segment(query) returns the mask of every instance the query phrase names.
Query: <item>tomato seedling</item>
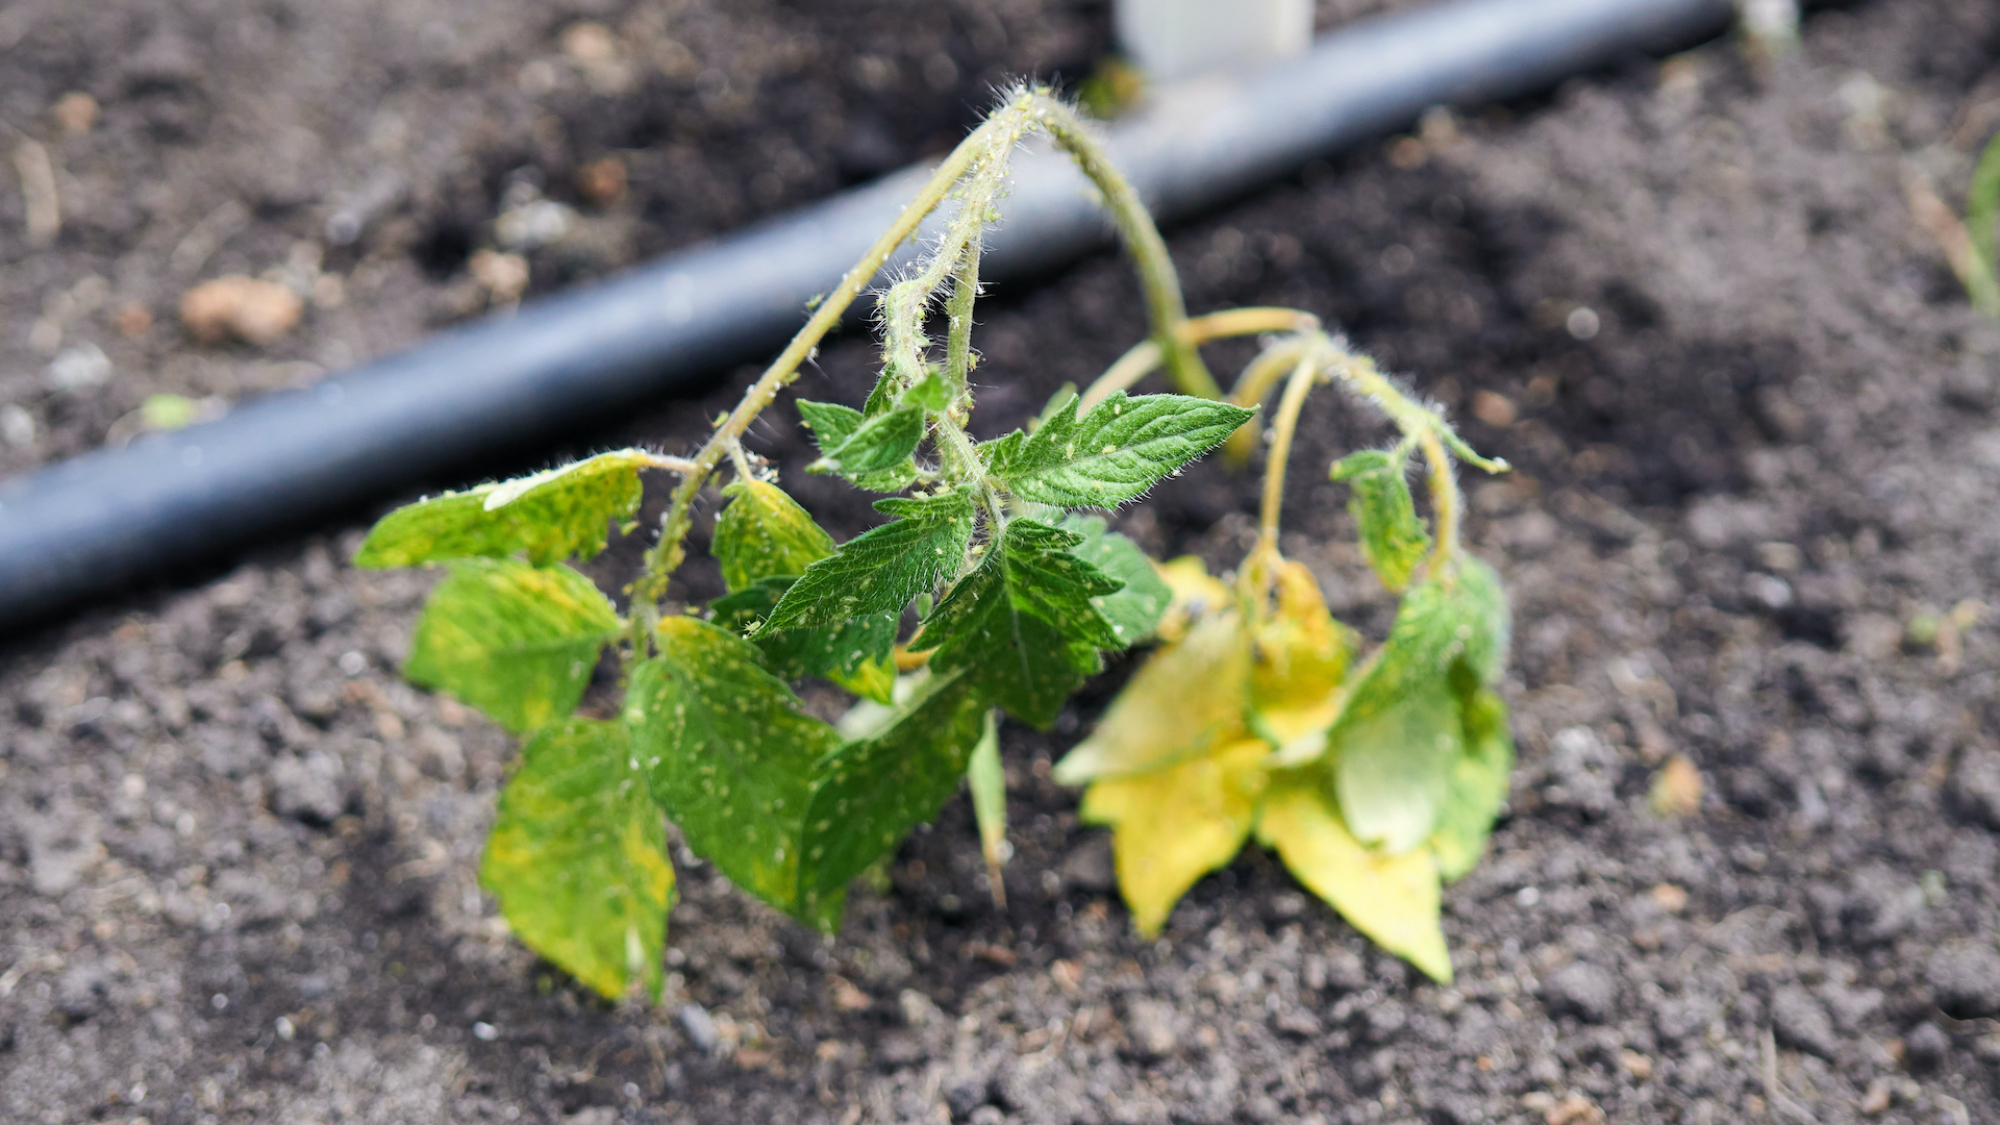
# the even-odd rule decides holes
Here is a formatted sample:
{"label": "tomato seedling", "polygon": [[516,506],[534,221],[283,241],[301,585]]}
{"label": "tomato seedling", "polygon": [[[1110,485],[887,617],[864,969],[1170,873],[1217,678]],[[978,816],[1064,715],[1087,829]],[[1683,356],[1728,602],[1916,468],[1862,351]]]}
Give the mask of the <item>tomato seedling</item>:
{"label": "tomato seedling", "polygon": [[[1145,208],[1074,111],[1042,89],[1018,88],[964,141],[691,457],[622,449],[536,475],[417,502],[381,519],[358,552],[357,566],[446,568],[416,630],[404,672],[417,683],[452,692],[527,740],[482,859],[481,880],[526,943],[607,997],[641,985],[656,998],[674,879],[664,821],[736,884],[809,925],[835,930],[850,883],[892,852],[969,778],[996,897],[1006,850],[998,714],[1045,728],[1105,656],[1158,636],[1163,642],[1093,736],[1061,764],[1063,779],[1086,784],[1085,815],[1115,825],[1119,874],[1141,930],[1152,933],[1199,874],[1226,861],[1252,832],[1361,929],[1439,978],[1450,972],[1437,926],[1438,882],[1471,866],[1503,795],[1511,746],[1494,685],[1504,658],[1507,614],[1493,573],[1459,549],[1453,456],[1498,470],[1466,449],[1443,421],[1299,311],[1245,308],[1189,319],[1165,245]],[[1066,389],[1031,425],[984,444],[970,438],[973,315],[983,234],[995,217],[1011,152],[1030,133],[1048,134],[1096,184],[1136,262],[1152,332],[1082,395]],[[1342,460],[1369,561],[1405,602],[1386,644],[1357,664],[1355,635],[1331,619],[1308,572],[1277,554],[1278,505],[1298,410],[1313,386],[1331,381],[1383,411],[1404,436],[1395,447]],[[875,493],[886,522],[837,545],[741,440],[887,260],[940,207],[949,216],[931,251],[879,297],[882,373],[862,408],[797,401],[820,455],[807,469]],[[1086,510],[1116,510],[1219,445],[1254,449],[1258,405],[1279,383],[1260,543],[1229,586],[1177,563],[1160,566]],[[615,523],[630,532],[648,470],[680,477],[624,613],[568,561],[595,556]],[[710,545],[728,592],[703,607],[669,601],[702,490],[729,473]],[[1222,396],[1196,350],[1205,341],[1249,334],[1269,337],[1231,396]],[[605,650],[617,653],[624,699],[615,720],[576,714]],[[861,698],[838,724],[805,713],[791,684],[819,677]],[[1419,520],[1404,474],[1413,457],[1426,464],[1433,528]],[[1182,393],[1129,395],[1132,385],[1163,367]],[[947,325],[941,348],[925,328],[940,303]]]}

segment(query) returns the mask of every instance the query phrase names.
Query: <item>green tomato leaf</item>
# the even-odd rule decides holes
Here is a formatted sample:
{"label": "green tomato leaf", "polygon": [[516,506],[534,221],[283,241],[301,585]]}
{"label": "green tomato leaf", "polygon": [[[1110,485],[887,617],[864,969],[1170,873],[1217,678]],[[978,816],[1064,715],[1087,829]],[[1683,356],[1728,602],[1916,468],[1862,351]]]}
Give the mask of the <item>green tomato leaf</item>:
{"label": "green tomato leaf", "polygon": [[943,672],[962,670],[983,694],[1021,720],[1046,729],[1080,681],[1101,666],[1098,649],[1122,647],[1123,643],[1091,600],[1120,590],[1120,583],[1069,552],[1083,537],[1022,518],[1008,525],[999,542],[990,546],[980,566],[960,581],[931,614],[913,647],[936,649],[931,665]]}
{"label": "green tomato leaf", "polygon": [[1414,571],[1431,545],[1430,536],[1416,513],[1405,473],[1405,459],[1386,450],[1367,450],[1351,454],[1332,465],[1331,480],[1348,482],[1353,490],[1349,509],[1357,523],[1364,555],[1386,588],[1400,592],[1407,586]]}
{"label": "green tomato leaf", "polygon": [[1067,508],[1086,507],[1114,508],[1143,494],[1154,484],[1220,444],[1255,412],[1220,402],[1180,395],[1152,395],[1130,398],[1123,391],[1112,394],[1079,419],[1076,399],[1069,400],[1031,434],[1017,431],[987,446],[990,470],[1019,499]]}
{"label": "green tomato leaf", "polygon": [[1160,576],[1156,567],[1139,547],[1123,535],[1106,531],[1105,522],[1099,517],[1072,515],[1062,521],[1060,528],[1083,537],[1072,553],[1114,580],[1124,582],[1123,589],[1091,600],[1121,643],[1116,647],[1125,648],[1150,638],[1173,599],[1173,591]]}
{"label": "green tomato leaf", "polygon": [[661,655],[634,668],[624,713],[636,757],[650,781],[654,797],[671,812],[691,846],[737,884],[782,909],[792,910],[797,900],[800,827],[807,808],[814,764],[840,743],[830,725],[802,713],[789,687],[766,671],[755,646],[711,624],[685,617],[662,620],[656,637]]}
{"label": "green tomato leaf", "polygon": [[355,557],[357,567],[387,569],[460,558],[505,557],[524,550],[536,566],[547,566],[574,554],[588,560],[604,548],[611,522],[631,520],[641,499],[640,470],[652,462],[650,453],[630,449],[600,454],[573,464],[525,477],[421,501],[393,511],[377,523]]}
{"label": "green tomato leaf", "polygon": [[[794,680],[810,676],[822,677],[867,698],[887,703],[895,676],[892,654],[898,623],[894,616],[878,614],[815,627],[766,631],[751,639],[763,653],[768,669],[780,679]],[[788,575],[763,578],[753,585],[710,603],[714,622],[741,635],[753,632],[769,617],[784,594],[798,579]]]}
{"label": "green tomato leaf", "polygon": [[508,559],[466,559],[449,562],[450,574],[433,593],[416,630],[404,674],[417,684],[450,691],[516,734],[548,726],[573,712],[592,674],[603,644],[620,628],[615,608],[586,577],[564,566],[538,568]]}
{"label": "green tomato leaf", "polygon": [[1465,730],[1459,702],[1480,687],[1497,683],[1504,662],[1508,630],[1507,607],[1495,573],[1481,561],[1461,556],[1447,572],[1413,587],[1404,597],[1388,639],[1361,676],[1328,736],[1341,808],[1347,827],[1361,840],[1399,854],[1416,847],[1435,832],[1455,764],[1465,752]]}
{"label": "green tomato leaf", "polygon": [[829,932],[837,923],[846,885],[878,859],[892,852],[915,825],[931,820],[956,789],[984,729],[987,705],[961,677],[933,674],[878,732],[845,744],[819,764],[807,814],[799,873],[800,917],[815,920]]}
{"label": "green tomato leaf", "polygon": [[633,766],[625,729],[615,723],[573,718],[539,732],[525,747],[521,767],[501,792],[496,821],[487,840],[479,876],[481,886],[495,896],[510,927],[534,950],[607,998],[617,999],[638,979],[656,1003],[662,992],[662,960],[667,914],[675,898],[673,871],[667,858],[664,819]]}
{"label": "green tomato leaf", "polygon": [[800,574],[813,563],[833,553],[834,542],[790,496],[774,484],[754,480],[738,480],[723,491],[733,498],[718,518],[710,550],[720,564],[723,578],[730,592],[741,591],[768,577]]}
{"label": "green tomato leaf", "polygon": [[1471,871],[1483,853],[1494,822],[1507,797],[1514,750],[1508,727],[1506,705],[1496,693],[1480,688],[1463,705],[1465,754],[1453,765],[1447,794],[1430,844],[1444,881],[1455,881]]}
{"label": "green tomato leaf", "polygon": [[784,595],[763,627],[765,631],[826,624],[877,614],[898,615],[917,594],[929,592],[955,575],[963,559],[974,528],[974,508],[966,493],[956,491],[934,497],[885,499],[874,503],[877,510],[900,518],[855,537],[832,555],[811,565]]}
{"label": "green tomato leaf", "polygon": [[1283,862],[1299,881],[1343,915],[1354,927],[1390,952],[1404,958],[1438,982],[1448,984],[1453,979],[1449,955],[1440,924],[1441,890],[1436,861],[1427,849],[1393,857],[1368,849],[1353,836],[1326,792],[1320,770],[1308,769],[1276,774],[1265,794],[1255,833],[1262,845],[1275,848]]}
{"label": "green tomato leaf", "polygon": [[[872,470],[856,467],[886,447],[891,440],[899,443],[910,424],[910,415],[901,411],[865,415],[844,405],[801,400],[797,403],[803,422],[811,429],[823,456],[808,471],[838,473],[859,486],[874,491],[898,492],[915,480],[915,465],[909,456],[922,436],[922,414],[917,411],[915,436],[899,460],[894,459]],[[863,440],[861,432],[869,428],[873,435]],[[893,423],[887,420],[896,414],[904,415]]]}

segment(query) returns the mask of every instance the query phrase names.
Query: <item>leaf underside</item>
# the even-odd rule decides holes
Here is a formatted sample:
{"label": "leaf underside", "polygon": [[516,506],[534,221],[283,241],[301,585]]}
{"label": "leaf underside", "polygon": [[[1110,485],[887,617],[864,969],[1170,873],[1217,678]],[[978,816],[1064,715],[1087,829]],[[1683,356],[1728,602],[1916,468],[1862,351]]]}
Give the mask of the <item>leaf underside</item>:
{"label": "leaf underside", "polygon": [[479,875],[481,886],[496,897],[510,927],[534,950],[607,998],[619,998],[636,979],[656,1002],[662,991],[662,962],[667,913],[675,899],[674,874],[667,858],[664,819],[631,764],[625,731],[619,724],[572,718],[537,734],[524,749],[522,765],[501,793],[496,821],[487,841]]}
{"label": "leaf underside", "polygon": [[620,627],[615,608],[586,577],[564,566],[540,568],[505,559],[467,559],[450,562],[450,574],[433,593],[418,624],[404,671],[407,678],[421,685],[450,691],[514,733],[531,731],[563,719],[574,710],[589,680],[603,645]]}
{"label": "leaf underside", "polygon": [[1331,479],[1348,483],[1352,489],[1349,510],[1357,522],[1363,554],[1386,588],[1400,592],[1405,588],[1431,544],[1430,536],[1416,513],[1405,473],[1405,459],[1384,450],[1365,450],[1350,455],[1333,465]]}
{"label": "leaf underside", "polygon": [[523,551],[536,566],[548,566],[572,555],[588,560],[604,548],[611,523],[630,521],[642,497],[640,470],[652,462],[651,454],[635,449],[603,453],[562,468],[413,503],[390,513],[375,525],[354,559],[363,568],[390,569],[461,558],[506,557]]}
{"label": "leaf underside", "polygon": [[1482,563],[1467,557],[1449,573],[1426,580],[1406,593],[1387,641],[1352,692],[1327,740],[1346,828],[1364,842],[1400,855],[1425,843],[1436,829],[1452,783],[1452,773],[1466,750],[1464,709],[1474,691],[1498,679],[1507,641],[1507,610],[1495,575]]}

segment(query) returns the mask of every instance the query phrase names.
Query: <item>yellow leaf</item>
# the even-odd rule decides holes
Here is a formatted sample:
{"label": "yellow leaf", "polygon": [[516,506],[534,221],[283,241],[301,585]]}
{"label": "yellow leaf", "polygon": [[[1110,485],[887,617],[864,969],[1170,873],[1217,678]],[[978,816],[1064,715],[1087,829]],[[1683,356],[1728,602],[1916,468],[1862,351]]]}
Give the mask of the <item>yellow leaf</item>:
{"label": "yellow leaf", "polygon": [[1404,958],[1438,982],[1449,984],[1453,976],[1449,956],[1440,926],[1441,890],[1436,861],[1427,848],[1392,857],[1368,850],[1350,834],[1334,806],[1318,771],[1302,771],[1272,779],[1257,827],[1259,842],[1275,848],[1294,876],[1380,946]]}
{"label": "yellow leaf", "polygon": [[1249,832],[1266,776],[1260,765],[1269,750],[1261,740],[1247,738],[1210,754],[1146,774],[1108,778],[1093,783],[1082,801],[1081,816],[1088,822],[1111,825],[1118,884],[1142,936],[1155,937],[1178,899],[1206,873],[1226,865],[1240,849]]}
{"label": "yellow leaf", "polygon": [[1172,593],[1172,599],[1155,630],[1161,641],[1174,642],[1182,640],[1192,622],[1235,606],[1235,596],[1228,584],[1208,575],[1204,561],[1194,556],[1185,556],[1155,566]]}
{"label": "yellow leaf", "polygon": [[1241,738],[1250,656],[1249,640],[1237,614],[1232,610],[1199,619],[1179,642],[1166,644],[1147,660],[1108,709],[1095,731],[1057,765],[1054,777],[1060,784],[1075,785],[1112,775],[1148,772],[1225,747]]}
{"label": "yellow leaf", "polygon": [[1339,691],[1357,645],[1354,633],[1331,616],[1311,571],[1299,562],[1286,562],[1276,571],[1275,608],[1256,631],[1250,690],[1253,728],[1270,741],[1277,754],[1276,764],[1300,765],[1318,758],[1325,749],[1325,734],[1338,714],[1341,701]]}

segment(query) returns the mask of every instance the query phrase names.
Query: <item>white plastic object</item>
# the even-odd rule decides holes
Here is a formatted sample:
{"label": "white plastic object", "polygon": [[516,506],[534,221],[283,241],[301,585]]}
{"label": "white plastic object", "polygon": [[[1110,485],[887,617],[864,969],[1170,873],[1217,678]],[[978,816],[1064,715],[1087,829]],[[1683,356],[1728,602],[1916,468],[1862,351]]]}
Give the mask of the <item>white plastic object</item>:
{"label": "white plastic object", "polygon": [[1314,10],[1313,0],[1117,0],[1114,11],[1116,33],[1122,48],[1151,82],[1166,84],[1212,72],[1240,70],[1305,51],[1312,39]]}

